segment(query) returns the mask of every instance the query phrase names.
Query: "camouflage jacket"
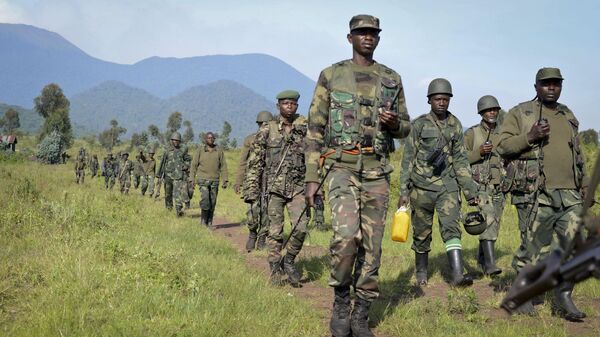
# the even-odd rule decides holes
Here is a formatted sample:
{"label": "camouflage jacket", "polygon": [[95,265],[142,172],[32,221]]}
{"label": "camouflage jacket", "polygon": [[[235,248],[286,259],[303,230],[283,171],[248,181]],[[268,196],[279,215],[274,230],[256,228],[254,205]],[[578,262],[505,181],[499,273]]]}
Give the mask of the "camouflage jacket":
{"label": "camouflage jacket", "polygon": [[98,159],[96,158],[91,158],[90,161],[89,165],[91,170],[98,170],[99,166]]}
{"label": "camouflage jacket", "polygon": [[76,159],[74,167],[75,171],[82,170],[84,170],[86,167],[86,158],[80,155]]}
{"label": "camouflage jacket", "polygon": [[[186,178],[189,171],[190,164],[192,159],[188,152],[187,147],[183,145],[178,148],[175,148],[170,144],[163,155],[164,159],[161,158],[161,164],[158,171],[160,172],[164,170],[164,175],[169,178],[173,180],[182,180]],[[164,167],[161,166],[164,162]]]}
{"label": "camouflage jacket", "polygon": [[[336,153],[327,157],[330,161],[335,160],[338,166],[366,171],[381,171],[382,163],[386,163],[389,153],[394,151],[393,139],[406,137],[410,131],[410,125],[401,78],[394,70],[376,62],[370,66],[358,66],[349,59],[335,64],[323,70],[318,79],[309,111],[306,160],[306,182],[319,182],[319,160],[321,155]],[[379,126],[379,110],[386,102],[391,105],[390,110],[398,114],[399,129],[395,130],[388,130]],[[361,155],[353,154],[359,147],[363,150]],[[391,166],[387,165],[386,173],[391,171]]]}
{"label": "camouflage jacket", "polygon": [[253,142],[257,133],[252,133],[245,138],[240,156],[239,164],[236,176],[235,184],[241,186],[243,185],[243,181],[244,179],[247,166],[247,161],[249,156],[249,152]]}
{"label": "camouflage jacket", "polygon": [[[405,144],[400,176],[400,195],[408,196],[412,186],[431,191],[442,191],[455,192],[461,188],[465,196],[469,200],[477,196],[477,186],[473,179],[464,144],[462,124],[450,111],[444,127],[440,122],[436,126],[433,112],[419,116],[412,123],[412,131]],[[428,160],[429,155],[437,148],[441,148],[447,156],[439,170],[435,170]],[[439,133],[441,129],[443,136]]]}
{"label": "camouflage jacket", "polygon": [[136,158],[135,162],[133,164],[133,173],[135,176],[139,176],[144,175],[144,167],[145,157],[143,156],[138,155]]}
{"label": "camouflage jacket", "polygon": [[153,158],[146,158],[146,160],[143,164],[143,174],[147,176],[155,176],[156,162]]}
{"label": "camouflage jacket", "polygon": [[128,160],[121,161],[120,165],[119,178],[122,179],[127,178],[125,177],[130,176],[134,168],[133,167],[133,163],[131,160],[127,159]]}
{"label": "camouflage jacket", "polygon": [[[464,141],[472,171],[474,180],[480,184],[498,186],[502,177],[505,173],[502,160],[497,151],[497,147],[499,142],[500,130],[499,124],[492,130],[488,129],[485,123],[482,121],[478,124],[473,126],[465,131],[464,136]],[[481,156],[479,147],[488,139],[488,134],[493,147],[492,152],[484,157]]]}
{"label": "camouflage jacket", "polygon": [[289,133],[285,133],[283,122],[280,116],[269,122],[262,125],[255,138],[249,154],[244,184],[244,200],[249,201],[257,201],[261,193],[261,177],[265,174],[267,180],[268,192],[277,194],[285,198],[291,198],[304,190],[305,167],[304,163],[305,139],[307,130],[306,119],[300,115],[296,115]]}

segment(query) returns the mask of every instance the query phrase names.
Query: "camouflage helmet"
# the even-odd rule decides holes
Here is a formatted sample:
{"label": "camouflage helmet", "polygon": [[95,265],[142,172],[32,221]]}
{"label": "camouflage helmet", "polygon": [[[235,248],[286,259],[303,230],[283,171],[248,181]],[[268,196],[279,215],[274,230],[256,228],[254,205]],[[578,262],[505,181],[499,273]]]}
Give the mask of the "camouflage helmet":
{"label": "camouflage helmet", "polygon": [[258,113],[256,118],[256,122],[260,122],[260,123],[264,122],[268,122],[272,120],[273,120],[273,116],[271,112],[262,110]]}
{"label": "camouflage helmet", "polygon": [[477,211],[467,213],[465,217],[464,224],[464,228],[466,232],[472,235],[479,235],[483,233],[487,228],[487,224],[484,217],[481,212]]}
{"label": "camouflage helmet", "polygon": [[486,95],[481,97],[478,101],[477,106],[478,113],[481,114],[483,111],[494,108],[500,109],[501,108],[499,104],[497,99],[494,96],[490,95]]}
{"label": "camouflage helmet", "polygon": [[437,78],[433,80],[430,83],[428,88],[427,97],[429,97],[436,94],[446,94],[450,96],[451,97],[453,96],[452,92],[452,88],[450,82],[447,80],[443,78]]}
{"label": "camouflage helmet", "polygon": [[173,132],[171,135],[170,139],[172,140],[176,140],[181,141],[181,134],[178,132]]}

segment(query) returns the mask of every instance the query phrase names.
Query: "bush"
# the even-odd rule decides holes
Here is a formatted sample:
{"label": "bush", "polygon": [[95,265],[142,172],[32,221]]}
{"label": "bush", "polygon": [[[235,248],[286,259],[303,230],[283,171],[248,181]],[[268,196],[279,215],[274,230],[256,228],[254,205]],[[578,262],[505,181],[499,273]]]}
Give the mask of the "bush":
{"label": "bush", "polygon": [[38,146],[38,152],[36,155],[37,159],[43,163],[50,164],[56,164],[61,163],[61,155],[64,151],[65,147],[64,142],[61,136],[57,131],[53,131],[53,132],[46,136]]}

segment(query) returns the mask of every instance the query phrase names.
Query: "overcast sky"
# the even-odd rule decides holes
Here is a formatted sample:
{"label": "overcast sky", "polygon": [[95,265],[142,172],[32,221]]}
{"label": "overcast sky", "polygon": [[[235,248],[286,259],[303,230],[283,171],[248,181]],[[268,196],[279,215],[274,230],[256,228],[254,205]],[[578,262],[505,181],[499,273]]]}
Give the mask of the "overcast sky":
{"label": "overcast sky", "polygon": [[[409,111],[413,118],[428,111],[425,97],[427,85],[432,78],[445,77],[451,81],[455,93],[450,108],[467,126],[477,123],[476,104],[479,97],[488,94],[496,95],[505,110],[535,96],[533,86],[536,69],[545,66],[560,67],[565,78],[561,102],[568,105],[579,118],[583,128],[599,128],[598,105],[591,99],[598,96],[600,23],[600,1],[515,0],[497,1],[376,1],[326,0],[278,1],[130,0],[0,0],[0,22],[29,24],[58,33],[94,57],[109,61],[130,64],[151,56],[180,57],[221,54],[264,53],[280,58],[311,78],[316,80],[321,69],[337,61],[351,57],[351,47],[345,40],[351,15],[365,13],[372,14],[381,18],[381,42],[375,54],[375,59],[397,70],[403,77]],[[306,114],[307,107],[302,107],[302,113]]]}

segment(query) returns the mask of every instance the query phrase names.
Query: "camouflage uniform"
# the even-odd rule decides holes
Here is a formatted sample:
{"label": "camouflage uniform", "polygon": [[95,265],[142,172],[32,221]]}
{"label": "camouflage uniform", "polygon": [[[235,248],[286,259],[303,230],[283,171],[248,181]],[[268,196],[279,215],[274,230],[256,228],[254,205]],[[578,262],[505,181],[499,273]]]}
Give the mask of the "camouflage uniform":
{"label": "camouflage uniform", "polygon": [[93,155],[90,161],[89,165],[91,173],[91,178],[93,178],[98,175],[97,174],[99,166],[98,159],[96,155]]}
{"label": "camouflage uniform", "polygon": [[105,188],[109,189],[108,188],[112,189],[115,183],[115,179],[119,170],[118,161],[110,155],[104,158],[102,164],[102,173],[104,177],[105,183]]}
{"label": "camouflage uniform", "polygon": [[182,145],[177,149],[173,145],[169,144],[161,160],[161,164],[158,171],[164,173],[165,201],[165,205],[168,210],[172,210],[173,206],[173,199],[175,199],[176,214],[181,215],[185,198],[183,193],[187,193],[187,181],[184,180],[185,176],[184,171],[188,170],[191,161],[191,157],[186,146]]}
{"label": "camouflage uniform", "polygon": [[[333,236],[330,247],[332,268],[329,286],[342,289],[353,284],[358,297],[364,301],[373,301],[379,294],[378,277],[381,255],[381,246],[389,200],[389,175],[393,169],[389,162],[389,153],[394,151],[393,139],[406,137],[410,130],[409,120],[400,76],[393,70],[376,62],[369,66],[357,66],[349,59],[324,69],[319,76],[309,112],[309,127],[307,139],[306,172],[306,182],[316,182],[320,181],[319,166],[320,157],[326,158],[325,167],[332,167],[325,182],[328,192],[328,199],[332,215]],[[398,113],[399,130],[381,130],[378,109],[387,103],[390,111]]]}
{"label": "camouflage uniform", "polygon": [[143,197],[147,190],[149,195],[151,198],[154,193],[154,179],[156,167],[156,160],[152,157],[146,157],[143,166],[143,174],[141,178],[141,193]]}
{"label": "camouflage uniform", "polygon": [[84,182],[85,174],[86,162],[85,155],[81,153],[80,153],[77,158],[75,162],[74,168],[76,176],[76,183],[79,184],[83,184]]}
{"label": "camouflage uniform", "polygon": [[133,162],[128,159],[125,154],[120,164],[119,178],[120,188],[120,192],[127,195],[131,186],[131,174],[133,170]]}
{"label": "camouflage uniform", "polygon": [[190,179],[197,182],[201,196],[200,204],[201,214],[201,224],[211,227],[217,200],[220,179],[224,180],[222,185],[227,186],[228,180],[228,174],[226,162],[222,148],[218,145],[210,146],[205,144],[200,145],[192,163],[190,173]]}
{"label": "camouflage uniform", "polygon": [[[278,116],[273,120],[262,125],[255,138],[250,150],[244,184],[244,201],[252,203],[259,203],[262,194],[263,184],[263,178],[266,178],[266,186],[268,192],[267,209],[269,220],[268,236],[267,241],[269,251],[268,258],[273,273],[278,271],[282,249],[286,249],[285,261],[293,268],[294,260],[302,248],[307,232],[309,217],[307,213],[301,214],[305,207],[304,194],[304,176],[305,172],[304,159],[305,139],[307,127],[305,118],[299,115],[295,115],[289,134],[285,129],[282,116]],[[287,208],[291,225],[297,225],[290,238],[286,247],[283,247],[284,208]],[[292,277],[298,281],[300,277],[295,270],[288,269],[288,276]]]}
{"label": "camouflage uniform", "polygon": [[142,153],[141,153],[137,155],[136,154],[136,159],[133,163],[133,183],[134,189],[138,188],[140,184],[142,176],[144,175],[144,163],[145,159]]}

